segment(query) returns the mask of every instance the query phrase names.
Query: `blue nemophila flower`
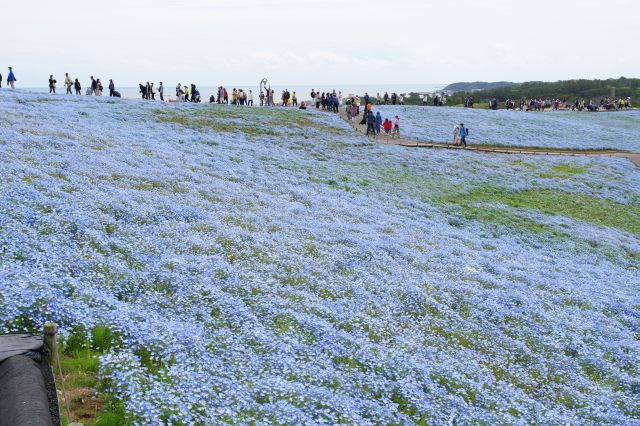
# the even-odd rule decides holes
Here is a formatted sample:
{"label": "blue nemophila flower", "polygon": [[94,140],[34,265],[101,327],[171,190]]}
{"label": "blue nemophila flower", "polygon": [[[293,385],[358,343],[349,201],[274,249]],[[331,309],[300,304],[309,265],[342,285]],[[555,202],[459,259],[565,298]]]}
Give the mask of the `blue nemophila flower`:
{"label": "blue nemophila flower", "polygon": [[[638,251],[637,215],[640,175],[626,160],[606,158],[491,156],[463,152],[419,151],[371,143],[349,133],[347,125],[328,115],[188,105],[163,110],[156,104],[124,100],[113,105],[96,98],[69,100],[17,92],[1,97],[0,156],[0,329],[4,332],[39,330],[43,321],[56,320],[65,334],[102,325],[119,338],[101,358],[101,371],[135,423],[393,424],[488,423],[632,423],[638,414]],[[556,140],[567,121],[542,118],[550,133],[544,138]],[[601,207],[590,217],[566,206],[572,203],[588,210],[591,202]],[[581,122],[586,141],[594,141],[595,129]],[[513,126],[535,126],[520,115],[513,115]],[[407,132],[413,113],[407,108],[405,122]]]}

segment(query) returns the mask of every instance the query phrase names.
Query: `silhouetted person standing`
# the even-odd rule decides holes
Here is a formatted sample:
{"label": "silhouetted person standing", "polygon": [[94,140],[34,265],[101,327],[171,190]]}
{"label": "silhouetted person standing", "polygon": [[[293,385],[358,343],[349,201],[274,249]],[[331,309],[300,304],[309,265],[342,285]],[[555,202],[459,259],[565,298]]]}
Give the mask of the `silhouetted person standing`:
{"label": "silhouetted person standing", "polygon": [[51,93],[55,94],[56,86],[57,81],[54,79],[53,75],[50,75],[49,82],[49,91],[50,95]]}
{"label": "silhouetted person standing", "polygon": [[91,94],[93,95],[97,95],[97,81],[93,78],[95,77],[91,76]]}
{"label": "silhouetted person standing", "polygon": [[9,71],[9,74],[7,78],[7,83],[13,90],[15,87],[15,83],[17,80],[13,72],[12,67],[8,67]]}

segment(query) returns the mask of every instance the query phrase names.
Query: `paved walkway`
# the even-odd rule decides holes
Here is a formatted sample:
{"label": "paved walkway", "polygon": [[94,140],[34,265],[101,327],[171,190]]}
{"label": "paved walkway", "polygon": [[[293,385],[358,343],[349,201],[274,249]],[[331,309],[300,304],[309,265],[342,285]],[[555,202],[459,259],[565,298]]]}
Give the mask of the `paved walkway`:
{"label": "paved walkway", "polygon": [[[406,147],[462,150],[478,152],[508,154],[550,155],[577,156],[599,156],[620,157],[628,159],[637,166],[640,167],[640,153],[627,152],[611,150],[574,150],[552,149],[541,149],[522,147],[489,147],[480,145],[464,147],[454,146],[451,144],[436,142],[430,142],[404,138],[393,139],[388,135],[383,133],[371,138],[382,143],[393,144]],[[339,116],[352,126],[355,131],[366,135],[366,125],[360,125],[361,115],[353,121],[349,121],[346,113],[343,107],[339,111]]]}

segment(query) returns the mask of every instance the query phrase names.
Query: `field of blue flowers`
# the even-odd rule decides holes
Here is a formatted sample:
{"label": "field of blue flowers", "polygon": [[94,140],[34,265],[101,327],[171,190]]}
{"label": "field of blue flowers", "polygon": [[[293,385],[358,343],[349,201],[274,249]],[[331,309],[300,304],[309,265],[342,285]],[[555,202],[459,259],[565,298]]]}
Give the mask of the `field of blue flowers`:
{"label": "field of blue flowers", "polygon": [[[16,91],[0,93],[0,332],[38,331],[45,320],[55,320],[68,335],[106,326],[118,341],[101,358],[101,375],[114,397],[123,402],[129,421],[141,424],[613,424],[639,424],[640,412],[640,172],[628,160],[607,158],[500,156],[455,151],[413,150],[370,142],[333,115],[293,110],[147,103],[143,101],[53,97]],[[581,124],[593,142],[599,140],[601,126]],[[480,139],[480,123],[469,122],[474,134]],[[546,124],[552,135],[563,133]],[[557,125],[565,129],[569,116]]]}
{"label": "field of blue flowers", "polygon": [[473,109],[449,107],[395,106],[375,106],[374,111],[380,110],[382,117],[392,119],[397,114],[401,119],[402,136],[409,138],[437,142],[453,142],[453,127],[463,122],[470,130],[469,143],[476,145],[494,145],[526,147],[577,149],[610,149],[640,152],[640,111],[602,112],[594,113],[561,111],[538,113],[501,110]]}

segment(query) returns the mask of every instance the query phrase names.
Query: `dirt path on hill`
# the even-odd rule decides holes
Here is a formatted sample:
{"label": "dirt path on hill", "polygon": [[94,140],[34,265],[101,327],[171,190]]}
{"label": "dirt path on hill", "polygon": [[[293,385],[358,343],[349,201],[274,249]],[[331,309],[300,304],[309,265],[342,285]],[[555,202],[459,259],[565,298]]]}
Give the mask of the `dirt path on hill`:
{"label": "dirt path on hill", "polygon": [[[488,153],[511,154],[546,155],[581,156],[605,156],[626,158],[640,168],[640,153],[626,152],[611,150],[578,150],[556,149],[542,149],[523,147],[497,147],[477,145],[476,146],[460,147],[445,143],[425,141],[403,138],[393,139],[388,135],[383,133],[371,138],[381,143],[392,144],[405,147],[462,150]],[[359,133],[366,134],[366,125],[360,125],[361,117],[357,117],[354,121],[349,121],[346,112],[341,108],[339,114],[341,118],[351,125],[354,130]]]}

